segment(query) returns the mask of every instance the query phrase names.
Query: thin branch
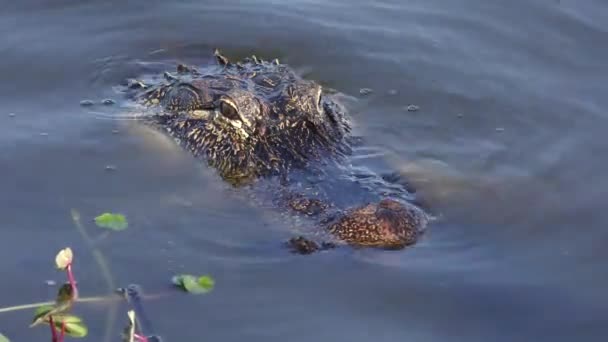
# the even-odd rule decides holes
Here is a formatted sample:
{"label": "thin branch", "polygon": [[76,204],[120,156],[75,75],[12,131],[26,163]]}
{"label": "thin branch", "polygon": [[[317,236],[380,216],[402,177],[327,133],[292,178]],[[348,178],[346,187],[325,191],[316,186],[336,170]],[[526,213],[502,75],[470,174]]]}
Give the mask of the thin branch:
{"label": "thin branch", "polygon": [[[76,227],[91,250],[94,257],[106,282],[109,291],[111,292],[115,290],[116,286],[108,265],[101,251],[96,247],[94,242],[88,234],[81,222],[79,212],[75,209],[71,209],[72,219]],[[112,339],[111,335],[113,331],[118,311],[116,306],[113,309],[109,311],[106,320],[106,335],[104,341],[111,341]]]}
{"label": "thin branch", "polygon": [[81,222],[79,213],[76,209],[72,209],[71,212],[72,218],[75,226],[87,244],[92,250],[92,252],[101,271],[103,277],[106,282],[109,291],[114,291],[116,288],[115,283],[109,268],[108,264],[100,250],[94,245],[94,242],[86,231],[84,227]]}
{"label": "thin branch", "polygon": [[[0,309],[0,313],[5,313],[23,310],[32,309],[45,305],[53,305],[57,303],[54,301],[48,301],[44,302],[31,303],[1,308]],[[110,295],[106,296],[86,297],[79,298],[74,302],[79,303],[103,302],[106,301],[111,302],[124,300],[124,298],[120,296],[114,295]],[[164,297],[168,295],[168,293],[160,293],[156,294],[149,294],[141,296],[146,299],[156,299]]]}

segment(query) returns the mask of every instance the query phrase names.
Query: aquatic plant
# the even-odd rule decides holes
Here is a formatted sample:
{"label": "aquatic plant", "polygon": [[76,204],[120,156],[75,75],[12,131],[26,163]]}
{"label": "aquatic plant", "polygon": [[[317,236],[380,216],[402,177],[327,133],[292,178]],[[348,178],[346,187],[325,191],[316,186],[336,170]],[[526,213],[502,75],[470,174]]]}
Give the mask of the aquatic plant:
{"label": "aquatic plant", "polygon": [[[130,304],[131,308],[127,313],[128,322],[122,333],[122,342],[147,342],[160,341],[160,337],[154,334],[150,327],[142,306],[142,299],[151,299],[160,297],[160,295],[144,296],[141,292],[139,286],[132,284],[124,288],[119,288],[113,292],[121,293],[122,297],[114,296],[90,297],[83,298],[79,297],[79,291],[73,269],[74,261],[74,253],[69,246],[60,250],[55,257],[55,267],[59,270],[65,272],[67,282],[60,286],[55,301],[21,305],[5,308],[0,308],[1,313],[34,308],[34,317],[30,326],[48,325],[50,330],[51,342],[64,342],[66,337],[83,338],[87,336],[88,329],[82,318],[73,314],[72,310],[76,302],[88,302],[118,299],[124,299]],[[210,275],[198,276],[187,274],[174,275],[171,281],[177,288],[192,294],[200,294],[210,292],[216,284]],[[94,219],[97,226],[112,231],[120,231],[128,228],[128,222],[123,214],[104,213]],[[105,259],[99,250],[92,249],[98,264],[109,285],[113,284]],[[80,216],[77,211],[72,210],[73,221],[87,243],[92,246],[93,240],[89,237],[80,221]],[[6,336],[0,333],[0,342],[11,342]]]}
{"label": "aquatic plant", "polygon": [[58,342],[63,341],[66,334],[72,337],[83,337],[87,335],[88,330],[82,319],[77,316],[70,314],[74,302],[78,297],[78,290],[72,269],[73,259],[73,253],[70,248],[66,248],[59,251],[55,258],[55,265],[58,269],[66,272],[68,283],[60,287],[54,305],[42,305],[36,309],[34,319],[30,327],[36,326],[40,324],[49,324],[52,337],[52,342]]}

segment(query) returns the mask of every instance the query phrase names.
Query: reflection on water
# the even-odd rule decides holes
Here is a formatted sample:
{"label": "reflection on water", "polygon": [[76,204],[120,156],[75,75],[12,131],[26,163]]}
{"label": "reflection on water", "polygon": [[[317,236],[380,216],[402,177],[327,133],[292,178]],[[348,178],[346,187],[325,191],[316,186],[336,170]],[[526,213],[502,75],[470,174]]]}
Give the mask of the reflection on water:
{"label": "reflection on water", "polygon": [[[86,219],[105,211],[123,211],[131,221],[129,229],[99,242],[118,284],[139,283],[149,292],[166,290],[169,278],[177,272],[210,273],[216,277],[217,289],[206,297],[177,296],[145,304],[157,330],[168,340],[307,340],[394,341],[400,339],[438,341],[603,340],[608,313],[605,222],[607,147],[602,138],[607,127],[605,78],[607,66],[608,5],[602,1],[514,1],[507,3],[462,0],[454,2],[424,1],[264,1],[216,2],[184,1],[84,2],[31,0],[4,4],[0,15],[1,91],[0,126],[1,212],[4,231],[0,245],[0,272],[9,280],[0,284],[0,307],[45,299],[53,292],[43,281],[60,277],[47,263],[57,250],[69,244],[78,256],[77,274],[87,295],[108,292],[85,243],[72,226],[68,211],[76,207]],[[112,88],[124,80],[175,61],[205,64],[216,46],[235,58],[253,54],[265,58],[277,58],[312,78],[347,95],[357,128],[368,144],[354,160],[354,167],[373,168],[380,173],[400,172],[439,217],[418,245],[400,252],[342,249],[307,257],[288,255],[280,244],[299,224],[250,203],[247,197],[221,183],[212,172],[164,138],[141,128],[131,120],[107,120],[124,115],[117,107],[80,108],[82,98],[97,101],[116,95]],[[27,329],[32,312],[0,314],[0,331],[15,340],[44,340],[45,329]],[[89,320],[91,340],[103,339],[107,305],[83,305],[80,312]],[[371,95],[359,97],[360,88],[373,88]]]}

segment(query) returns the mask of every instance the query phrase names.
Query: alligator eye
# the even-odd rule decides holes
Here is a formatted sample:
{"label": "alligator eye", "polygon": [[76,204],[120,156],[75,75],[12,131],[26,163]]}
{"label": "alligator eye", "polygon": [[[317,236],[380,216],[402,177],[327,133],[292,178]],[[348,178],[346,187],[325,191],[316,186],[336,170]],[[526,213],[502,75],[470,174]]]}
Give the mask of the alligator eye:
{"label": "alligator eye", "polygon": [[227,118],[233,120],[240,120],[240,117],[236,108],[236,106],[232,103],[228,101],[224,100],[220,101],[219,109],[222,115]]}

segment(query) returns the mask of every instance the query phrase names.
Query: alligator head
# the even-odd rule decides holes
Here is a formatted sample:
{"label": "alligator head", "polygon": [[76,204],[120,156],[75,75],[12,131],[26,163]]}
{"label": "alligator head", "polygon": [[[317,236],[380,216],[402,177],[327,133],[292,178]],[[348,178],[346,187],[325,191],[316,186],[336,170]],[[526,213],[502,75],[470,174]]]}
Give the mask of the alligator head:
{"label": "alligator head", "polygon": [[301,78],[292,70],[275,60],[271,62],[258,60],[255,56],[236,63],[231,62],[216,50],[215,55],[217,64],[201,70],[179,64],[175,74],[165,73],[163,80],[157,84],[145,85],[140,82],[132,83],[131,88],[140,88],[135,91],[135,97],[140,104],[158,109],[152,117],[183,145],[197,156],[205,157],[210,166],[215,167],[224,179],[235,181],[282,173],[292,168],[305,168],[313,161],[342,155],[348,151],[347,137],[350,128],[343,109],[318,83]]}

